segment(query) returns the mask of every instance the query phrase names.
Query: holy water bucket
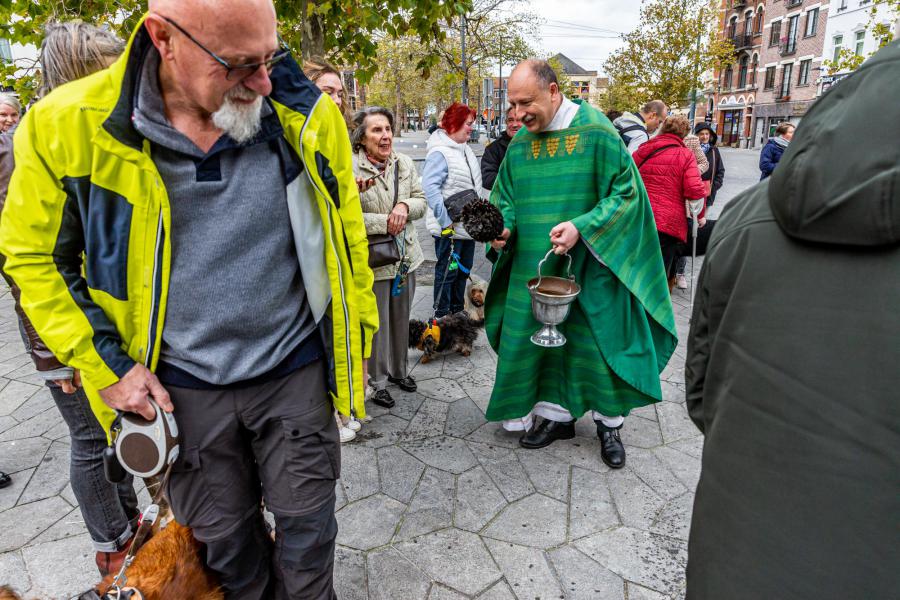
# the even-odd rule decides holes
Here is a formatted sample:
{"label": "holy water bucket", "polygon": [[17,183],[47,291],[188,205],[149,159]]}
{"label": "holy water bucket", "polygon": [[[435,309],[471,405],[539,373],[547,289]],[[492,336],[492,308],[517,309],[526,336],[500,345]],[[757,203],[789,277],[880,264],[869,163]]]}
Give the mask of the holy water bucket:
{"label": "holy water bucket", "polygon": [[564,322],[568,315],[572,303],[580,292],[581,288],[575,281],[571,270],[572,264],[572,258],[567,253],[568,265],[567,270],[568,278],[549,276],[543,276],[541,272],[543,265],[553,252],[552,248],[538,264],[538,277],[530,280],[527,284],[532,300],[532,308],[535,319],[544,325],[531,336],[531,341],[538,346],[550,348],[563,346],[566,342],[564,335],[556,329],[556,325]]}

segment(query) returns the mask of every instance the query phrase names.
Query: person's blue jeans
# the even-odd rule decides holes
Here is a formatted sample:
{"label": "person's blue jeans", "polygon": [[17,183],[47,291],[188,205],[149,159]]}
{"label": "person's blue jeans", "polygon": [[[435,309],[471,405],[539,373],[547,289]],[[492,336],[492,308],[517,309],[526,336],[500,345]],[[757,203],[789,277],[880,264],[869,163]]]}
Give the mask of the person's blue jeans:
{"label": "person's blue jeans", "polygon": [[[434,237],[436,260],[434,286],[434,301],[436,309],[436,318],[464,310],[465,291],[468,275],[462,270],[471,271],[474,260],[475,242],[471,240],[464,240],[438,237]],[[461,268],[448,271],[451,254],[451,248],[459,257],[458,262]]]}
{"label": "person's blue jeans", "polygon": [[95,550],[102,552],[114,552],[122,549],[137,528],[138,504],[131,474],[120,484],[110,483],[105,476],[102,454],[107,445],[106,435],[91,409],[88,398],[81,388],[74,394],[67,394],[56,386],[49,386],[51,394],[70,431],[70,482]]}

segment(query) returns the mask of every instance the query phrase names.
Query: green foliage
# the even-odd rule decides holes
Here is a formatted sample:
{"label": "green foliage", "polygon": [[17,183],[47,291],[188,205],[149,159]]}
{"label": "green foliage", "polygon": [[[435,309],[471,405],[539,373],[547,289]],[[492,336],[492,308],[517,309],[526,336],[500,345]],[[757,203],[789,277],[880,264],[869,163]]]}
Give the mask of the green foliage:
{"label": "green foliage", "polygon": [[895,18],[900,18],[900,0],[874,0],[869,11],[869,17],[866,27],[866,31],[871,31],[878,44],[876,50],[866,55],[857,55],[853,49],[846,47],[841,48],[837,60],[831,59],[823,61],[823,66],[829,74],[856,70],[863,62],[877,51],[892,42],[895,36],[891,23],[876,23],[880,10]]}
{"label": "green foliage", "polygon": [[605,69],[610,78],[610,86],[600,100],[603,109],[633,110],[650,99],[661,99],[671,107],[684,105],[692,90],[703,88],[702,79],[704,73],[734,61],[734,48],[730,41],[718,39],[718,2],[714,0],[644,0],[640,11],[641,19],[638,28],[624,36],[625,46],[611,56],[605,64]]}

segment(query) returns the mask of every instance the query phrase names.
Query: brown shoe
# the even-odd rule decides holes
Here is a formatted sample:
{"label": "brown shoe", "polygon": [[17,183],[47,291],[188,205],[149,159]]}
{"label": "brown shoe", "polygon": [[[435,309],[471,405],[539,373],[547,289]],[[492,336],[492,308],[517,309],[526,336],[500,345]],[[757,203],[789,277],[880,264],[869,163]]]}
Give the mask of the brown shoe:
{"label": "brown shoe", "polygon": [[122,550],[115,552],[104,552],[100,551],[96,552],[95,561],[97,567],[102,577],[104,578],[111,574],[115,575],[120,570],[131,544],[130,540],[126,547]]}

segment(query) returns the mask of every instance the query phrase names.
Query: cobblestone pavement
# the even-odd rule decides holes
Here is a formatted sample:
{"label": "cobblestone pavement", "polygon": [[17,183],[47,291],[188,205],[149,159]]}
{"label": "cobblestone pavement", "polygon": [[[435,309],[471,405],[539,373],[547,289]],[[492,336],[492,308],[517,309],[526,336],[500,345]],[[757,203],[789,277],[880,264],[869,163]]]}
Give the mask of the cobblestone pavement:
{"label": "cobblestone pavement", "polygon": [[[587,417],[578,421],[576,438],[539,450],[520,450],[516,436],[483,419],[493,382],[495,358],[482,335],[472,357],[447,356],[426,365],[418,364],[419,352],[410,355],[420,390],[408,394],[392,388],[397,404],[391,411],[370,406],[374,419],[363,427],[357,440],[343,447],[343,476],[337,490],[338,543],[335,582],[340,600],[572,599],[653,600],[682,598],[691,507],[700,469],[702,438],[685,413],[683,366],[689,315],[687,294],[677,290],[673,296],[680,344],[662,376],[664,402],[632,412],[622,431],[628,454],[626,468],[612,472],[602,464],[594,425]],[[12,473],[13,485],[0,491],[0,584],[8,583],[30,598],[62,598],[83,591],[97,581],[92,548],[68,481],[68,440],[66,427],[22,348],[10,296],[4,285],[0,299],[0,469]],[[423,285],[417,292],[414,315],[430,316],[431,288]],[[725,154],[751,165],[756,155],[744,150]],[[140,490],[141,506],[150,499]]]}

